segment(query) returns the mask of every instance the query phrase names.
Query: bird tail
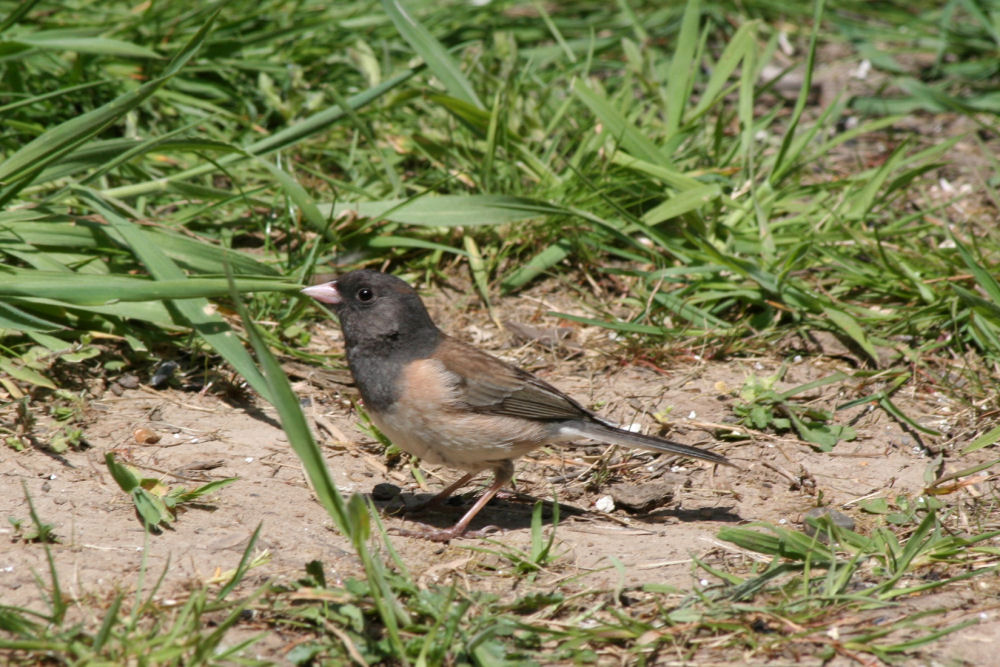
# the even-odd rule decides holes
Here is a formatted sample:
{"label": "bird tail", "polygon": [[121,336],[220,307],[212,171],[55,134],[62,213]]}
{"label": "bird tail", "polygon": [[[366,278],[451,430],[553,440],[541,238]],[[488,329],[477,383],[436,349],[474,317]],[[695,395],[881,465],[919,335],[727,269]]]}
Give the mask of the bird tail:
{"label": "bird tail", "polygon": [[653,436],[636,433],[598,422],[578,422],[571,425],[564,426],[561,430],[562,434],[571,437],[584,437],[608,443],[632,447],[655,452],[669,452],[725,465],[733,465],[726,457],[716,453]]}

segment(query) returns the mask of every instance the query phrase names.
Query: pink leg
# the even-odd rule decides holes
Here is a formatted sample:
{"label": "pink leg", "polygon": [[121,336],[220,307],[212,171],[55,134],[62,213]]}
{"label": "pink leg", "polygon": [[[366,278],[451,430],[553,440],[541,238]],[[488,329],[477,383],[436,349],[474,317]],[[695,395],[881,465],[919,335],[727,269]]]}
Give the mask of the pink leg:
{"label": "pink leg", "polygon": [[[512,462],[504,460],[494,471],[494,482],[480,497],[476,502],[452,528],[439,530],[433,530],[411,531],[405,530],[399,531],[401,535],[424,538],[434,541],[445,542],[463,535],[471,522],[478,513],[513,477],[514,467]],[[439,499],[444,499],[472,477],[470,473],[431,499],[430,504]]]}

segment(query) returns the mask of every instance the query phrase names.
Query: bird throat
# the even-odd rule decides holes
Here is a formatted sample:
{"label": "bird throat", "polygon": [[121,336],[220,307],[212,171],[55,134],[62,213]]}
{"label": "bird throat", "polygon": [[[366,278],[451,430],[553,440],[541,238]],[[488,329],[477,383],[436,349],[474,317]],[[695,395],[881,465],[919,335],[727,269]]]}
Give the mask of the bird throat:
{"label": "bird throat", "polygon": [[436,327],[420,327],[410,331],[399,331],[365,339],[352,344],[348,340],[347,353],[348,364],[367,409],[379,412],[388,411],[399,397],[399,381],[401,373],[409,362],[431,356],[444,336]]}

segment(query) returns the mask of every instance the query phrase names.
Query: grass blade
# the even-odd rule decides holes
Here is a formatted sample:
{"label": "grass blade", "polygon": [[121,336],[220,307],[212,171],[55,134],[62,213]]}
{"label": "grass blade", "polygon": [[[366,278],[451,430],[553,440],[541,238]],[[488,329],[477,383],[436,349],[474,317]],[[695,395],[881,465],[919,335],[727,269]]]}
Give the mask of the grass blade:
{"label": "grass blade", "polygon": [[[221,297],[228,294],[228,286],[223,278],[193,278],[154,280],[116,275],[91,275],[76,273],[68,275],[62,272],[30,271],[16,271],[8,274],[7,280],[0,284],[0,297],[18,296],[56,299],[79,305],[96,305],[120,301],[141,301]],[[241,292],[256,291],[296,291],[300,286],[291,283],[265,279],[239,279],[237,285]],[[73,284],[67,288],[67,280],[71,280]]]}
{"label": "grass blade", "polygon": [[485,109],[475,92],[474,88],[439,41],[396,0],[382,0],[383,8],[401,35],[424,61],[428,67],[443,84],[452,96],[474,106],[479,109]]}
{"label": "grass blade", "polygon": [[[179,315],[208,343],[266,400],[271,401],[268,384],[258,370],[252,359],[229,326],[214,310],[207,300],[201,298],[173,300],[169,302]],[[79,187],[77,191],[82,200],[103,216],[112,227],[122,236],[130,249],[156,280],[181,281],[186,280],[185,274],[138,226],[124,218],[108,206],[101,196],[89,189]]]}
{"label": "grass blade", "polygon": [[[44,168],[86,141],[141,104],[152,95],[184,66],[202,45],[215,19],[217,11],[175,56],[165,74],[122,96],[98,108],[56,126],[22,147],[0,164],[0,183],[5,185],[0,200],[7,199],[30,182],[32,174],[38,174]],[[13,184],[17,187],[6,187]]]}
{"label": "grass blade", "polygon": [[700,8],[698,0],[688,0],[685,4],[676,46],[671,60],[667,77],[667,92],[666,135],[667,139],[676,134],[681,125],[684,107],[689,99],[698,65],[694,56],[697,46],[699,30]]}
{"label": "grass blade", "polygon": [[[332,214],[335,218],[350,212],[366,218],[379,218],[412,225],[439,227],[495,225],[565,212],[562,208],[529,198],[505,195],[453,195],[433,196],[429,195],[410,199],[397,199],[349,203],[337,203],[332,206]],[[324,214],[331,209],[329,205],[319,207],[320,212]]]}

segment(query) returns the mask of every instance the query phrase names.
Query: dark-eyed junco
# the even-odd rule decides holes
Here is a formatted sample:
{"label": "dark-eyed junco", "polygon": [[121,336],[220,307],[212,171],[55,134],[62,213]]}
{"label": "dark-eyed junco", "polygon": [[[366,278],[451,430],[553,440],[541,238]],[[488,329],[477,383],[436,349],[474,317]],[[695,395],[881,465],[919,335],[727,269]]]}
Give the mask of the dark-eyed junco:
{"label": "dark-eyed junco", "polygon": [[533,375],[443,333],[431,319],[419,295],[407,283],[391,275],[370,270],[349,272],[334,281],[305,288],[301,292],[329,306],[338,316],[345,340],[347,361],[371,419],[386,436],[401,449],[425,461],[465,470],[467,474],[437,495],[431,502],[440,502],[483,470],[492,469],[495,481],[453,528],[420,534],[441,542],[462,535],[478,512],[512,478],[515,459],[544,444],[586,438],[658,452],[670,452],[728,465],[725,456],[655,437],[623,430],[606,422],[557,389]]}

